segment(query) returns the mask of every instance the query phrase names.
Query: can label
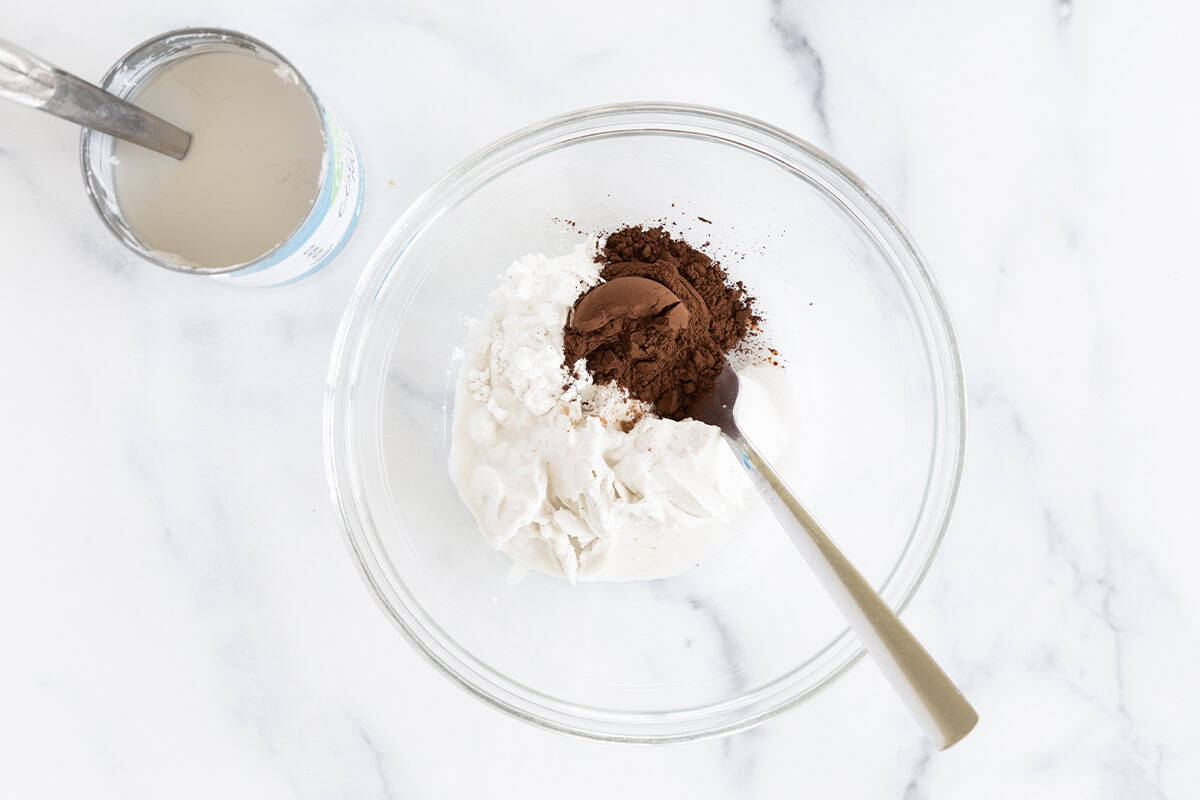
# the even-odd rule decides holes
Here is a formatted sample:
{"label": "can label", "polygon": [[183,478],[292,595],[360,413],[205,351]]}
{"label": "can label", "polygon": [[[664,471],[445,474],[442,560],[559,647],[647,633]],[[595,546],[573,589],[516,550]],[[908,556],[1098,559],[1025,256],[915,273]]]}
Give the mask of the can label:
{"label": "can label", "polygon": [[327,146],[323,181],[316,200],[303,225],[274,254],[244,269],[211,276],[219,280],[241,286],[262,287],[277,286],[297,281],[315,272],[331,261],[347,242],[357,222],[361,209],[363,186],[360,161],[351,136],[343,124],[322,105],[321,110],[325,126]]}

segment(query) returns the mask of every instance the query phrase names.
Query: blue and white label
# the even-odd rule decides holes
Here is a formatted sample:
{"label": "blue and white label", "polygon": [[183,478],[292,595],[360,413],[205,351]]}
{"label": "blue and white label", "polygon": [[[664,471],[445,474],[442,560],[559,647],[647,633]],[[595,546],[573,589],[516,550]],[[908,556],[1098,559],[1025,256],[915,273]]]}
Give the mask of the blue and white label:
{"label": "blue and white label", "polygon": [[360,161],[350,133],[335,116],[322,106],[327,145],[322,185],[313,207],[301,228],[286,241],[275,253],[243,269],[212,276],[217,279],[241,286],[262,287],[277,286],[297,281],[315,272],[331,261],[347,242],[354,229],[361,209],[363,186]]}

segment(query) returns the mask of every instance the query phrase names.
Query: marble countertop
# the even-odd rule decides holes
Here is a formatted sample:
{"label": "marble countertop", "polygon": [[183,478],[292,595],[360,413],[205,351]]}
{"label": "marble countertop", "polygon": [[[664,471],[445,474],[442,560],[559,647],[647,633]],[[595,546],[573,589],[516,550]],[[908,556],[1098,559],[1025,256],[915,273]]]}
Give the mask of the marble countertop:
{"label": "marble countertop", "polygon": [[[365,162],[366,206],[357,235],[331,268],[291,288],[255,292],[170,273],[141,263],[108,235],[83,194],[72,127],[11,104],[0,105],[0,360],[5,366],[0,526],[0,797],[209,798],[641,797],[1190,798],[1200,794],[1200,734],[1187,712],[1199,709],[1200,597],[1191,454],[1198,442],[1195,318],[1200,120],[1194,99],[1200,52],[1191,41],[1200,13],[1186,3],[1112,4],[1061,0],[1009,3],[608,2],[583,11],[562,3],[281,3],[10,4],[1,34],[91,79],[135,43],[171,27],[220,24],[264,38],[292,58],[356,135]],[[512,721],[471,698],[429,668],[380,615],[347,556],[328,497],[321,457],[322,392],[334,328],[367,256],[406,204],[462,156],[522,124],[577,107],[633,99],[671,99],[726,107],[771,121],[825,148],[865,178],[905,222],[933,265],[958,328],[969,385],[968,465],[948,540],[905,618],[968,690],[984,721],[959,747],[936,755],[866,661],[809,703],[747,733],[685,745],[631,748],[578,741]]]}

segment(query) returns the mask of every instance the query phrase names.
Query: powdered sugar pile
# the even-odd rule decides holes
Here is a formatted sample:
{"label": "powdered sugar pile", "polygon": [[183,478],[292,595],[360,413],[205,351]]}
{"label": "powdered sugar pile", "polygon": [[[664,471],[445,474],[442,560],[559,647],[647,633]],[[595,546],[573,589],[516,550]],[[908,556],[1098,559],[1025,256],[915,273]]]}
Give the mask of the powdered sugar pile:
{"label": "powdered sugar pile", "polygon": [[530,567],[571,580],[627,580],[663,577],[684,571],[721,547],[733,533],[723,522],[742,503],[746,486],[739,467],[717,429],[693,420],[674,421],[646,415],[647,407],[612,384],[595,386],[580,361],[572,371],[563,367],[563,327],[577,298],[600,280],[595,241],[561,257],[525,256],[511,265],[491,299],[491,316],[473,325],[456,397],[450,465],[451,476],[489,543]]}

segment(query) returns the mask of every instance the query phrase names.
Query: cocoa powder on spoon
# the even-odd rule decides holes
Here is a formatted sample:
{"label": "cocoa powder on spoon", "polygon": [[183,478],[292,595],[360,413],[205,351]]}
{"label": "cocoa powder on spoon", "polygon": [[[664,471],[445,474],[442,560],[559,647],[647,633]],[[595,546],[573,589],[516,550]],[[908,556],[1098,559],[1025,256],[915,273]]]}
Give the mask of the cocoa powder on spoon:
{"label": "cocoa powder on spoon", "polygon": [[760,321],[742,283],[732,283],[720,264],[682,240],[675,239],[661,227],[628,226],[609,235],[596,259],[605,265],[600,274],[603,282],[580,297],[564,329],[565,363],[569,369],[582,358],[597,385],[614,381],[633,397],[651,405],[662,418],[686,419],[691,401],[711,389],[728,356]]}

